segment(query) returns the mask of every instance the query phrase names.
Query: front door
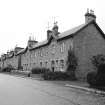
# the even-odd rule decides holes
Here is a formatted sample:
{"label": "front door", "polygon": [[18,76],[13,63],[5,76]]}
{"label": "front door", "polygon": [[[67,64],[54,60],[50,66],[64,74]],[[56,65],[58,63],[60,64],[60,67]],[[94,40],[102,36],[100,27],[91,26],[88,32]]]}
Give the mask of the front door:
{"label": "front door", "polygon": [[51,67],[53,73],[55,70],[55,63],[53,59],[51,62]]}

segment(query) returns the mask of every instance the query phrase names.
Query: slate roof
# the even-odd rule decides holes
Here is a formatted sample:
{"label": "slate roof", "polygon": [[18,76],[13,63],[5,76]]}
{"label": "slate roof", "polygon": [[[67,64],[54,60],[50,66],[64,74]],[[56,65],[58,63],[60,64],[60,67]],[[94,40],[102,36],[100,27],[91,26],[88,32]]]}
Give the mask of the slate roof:
{"label": "slate roof", "polygon": [[41,46],[42,46],[48,43],[48,40],[46,40],[35,44],[33,47],[34,48]]}
{"label": "slate roof", "polygon": [[85,26],[87,24],[83,24],[81,25],[80,25],[76,27],[66,31],[60,34],[59,35],[59,39],[67,36],[70,35],[74,34],[76,32]]}
{"label": "slate roof", "polygon": [[[56,39],[59,40],[61,40],[66,37],[74,35],[81,30],[87,26],[92,23],[96,26],[101,33],[104,38],[105,38],[105,36],[103,32],[94,20],[86,24],[82,24],[76,27],[61,33],[60,33]],[[49,40],[46,40],[42,42],[39,42],[32,46],[34,47],[30,48],[29,49],[30,50],[32,50],[46,45],[49,43]],[[24,53],[26,51],[26,47],[25,49],[24,49],[17,53],[19,54]],[[53,34],[52,37],[54,37]],[[28,50],[28,46],[27,48]]]}
{"label": "slate roof", "polygon": [[14,56],[14,52],[11,52],[8,56],[8,58],[12,58]]}
{"label": "slate roof", "polygon": [[28,45],[27,47],[19,51],[16,55],[22,54],[26,52],[28,48]]}
{"label": "slate roof", "polygon": [[[84,27],[85,26],[87,25],[85,24],[81,24],[83,25],[80,25],[76,27],[66,31],[62,33],[58,34],[57,40],[61,39],[65,37],[73,34]],[[33,46],[34,47],[29,50],[32,50],[36,48],[38,48],[42,46],[47,45],[49,41],[47,40],[45,40],[45,41],[37,43]],[[52,34],[52,36],[53,36],[53,35]]]}

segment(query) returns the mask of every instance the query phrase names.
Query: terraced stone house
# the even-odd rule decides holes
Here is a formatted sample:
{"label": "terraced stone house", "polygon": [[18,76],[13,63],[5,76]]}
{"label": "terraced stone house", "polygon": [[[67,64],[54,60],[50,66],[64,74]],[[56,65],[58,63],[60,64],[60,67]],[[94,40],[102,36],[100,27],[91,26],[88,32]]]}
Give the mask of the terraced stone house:
{"label": "terraced stone house", "polygon": [[[81,80],[86,80],[86,77],[87,73],[94,70],[91,61],[92,56],[94,56],[100,54],[105,54],[105,36],[103,32],[96,22],[96,17],[93,11],[87,11],[87,13],[85,15],[85,23],[74,28],[61,33],[58,30],[59,28],[55,22],[53,29],[52,27],[52,30],[47,30],[47,38],[46,40],[42,42],[38,42],[34,40],[29,39],[27,46],[23,49],[19,49],[16,53],[15,55],[13,51],[12,54],[13,54],[10,58],[6,56],[8,54],[3,55],[1,58],[1,67],[3,67],[7,66],[7,61],[14,67],[17,69],[30,70],[33,68],[37,67],[41,67],[50,68],[50,70],[55,71],[66,71],[67,65],[66,65],[68,53],[68,50],[72,50],[77,58],[78,64],[77,68],[75,72],[77,78]],[[12,60],[7,60],[10,59]]]}

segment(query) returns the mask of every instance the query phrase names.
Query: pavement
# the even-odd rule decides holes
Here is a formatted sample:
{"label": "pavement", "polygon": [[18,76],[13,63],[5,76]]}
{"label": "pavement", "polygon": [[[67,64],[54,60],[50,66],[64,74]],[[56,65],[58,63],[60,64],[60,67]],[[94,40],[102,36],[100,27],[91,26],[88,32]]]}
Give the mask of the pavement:
{"label": "pavement", "polygon": [[[50,81],[46,80],[48,81],[44,80],[45,81],[51,83],[62,85],[66,87],[68,87],[78,89],[80,90],[89,92],[104,96],[105,96],[105,91],[100,90],[92,88],[90,88],[88,83],[87,82],[75,81]],[[31,74],[30,77],[27,78],[38,80],[43,81],[43,77],[42,79],[40,74]],[[15,73],[11,73],[12,74],[11,75],[23,77],[23,78],[28,76],[26,75],[24,75]],[[9,73],[7,73],[7,74],[11,74]]]}
{"label": "pavement", "polygon": [[101,95],[105,96],[105,92],[100,90],[87,87],[83,87],[75,85],[68,84],[64,85],[71,88],[79,89],[85,91],[90,92]]}
{"label": "pavement", "polygon": [[98,95],[105,96],[105,91],[99,90],[100,89],[90,88],[90,87],[88,83],[79,81],[49,81],[52,83],[64,85],[66,87],[77,89],[87,92],[94,93]]}

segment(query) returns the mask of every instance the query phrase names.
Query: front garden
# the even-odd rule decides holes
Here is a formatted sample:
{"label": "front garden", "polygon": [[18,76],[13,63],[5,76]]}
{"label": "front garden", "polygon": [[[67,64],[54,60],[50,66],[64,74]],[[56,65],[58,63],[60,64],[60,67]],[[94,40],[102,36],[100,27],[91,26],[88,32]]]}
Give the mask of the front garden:
{"label": "front garden", "polygon": [[63,72],[61,71],[54,71],[47,68],[40,68],[38,67],[34,68],[31,70],[32,74],[42,74],[42,78],[45,80],[71,80],[72,81],[77,80],[75,75],[75,71],[77,66],[77,59],[73,51],[71,50],[69,50],[68,53],[66,64],[67,67],[64,73],[64,70]]}

